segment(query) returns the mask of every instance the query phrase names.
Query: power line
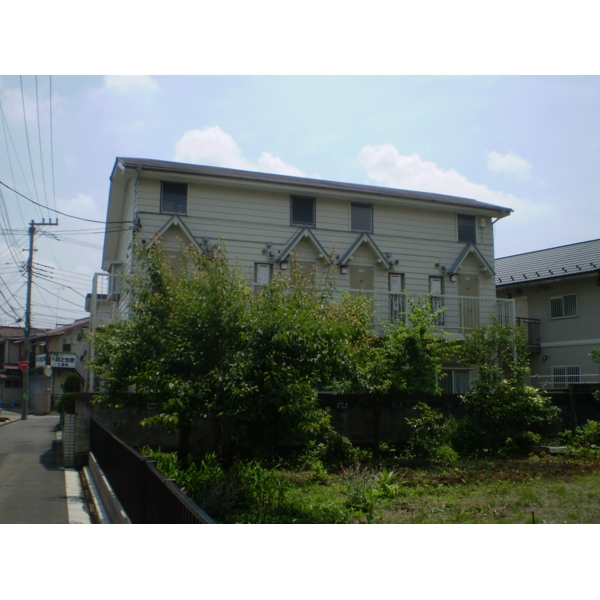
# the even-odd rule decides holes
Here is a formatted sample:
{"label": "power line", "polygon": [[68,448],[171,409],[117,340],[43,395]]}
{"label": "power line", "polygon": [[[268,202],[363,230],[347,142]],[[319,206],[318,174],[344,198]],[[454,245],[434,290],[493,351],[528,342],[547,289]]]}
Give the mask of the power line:
{"label": "power line", "polygon": [[[36,199],[39,200],[34,172],[29,141],[28,132],[27,121],[25,107],[22,76],[20,76],[20,84],[22,104],[24,121],[26,137],[27,147],[31,171],[32,178]],[[39,215],[42,216],[41,210]],[[42,206],[40,203],[38,206]]]}
{"label": "power line", "polygon": [[133,224],[133,221],[114,221],[112,222],[87,219],[68,214],[49,207],[45,207],[41,204],[22,194],[1,181],[0,180],[0,185],[4,186],[30,202],[40,207],[45,208],[55,213],[75,219],[87,222],[106,224]]}
{"label": "power line", "polygon": [[[22,173],[22,168],[20,164],[14,143],[8,127],[3,110],[2,104],[0,99],[0,113],[2,117],[3,129],[8,162],[13,186],[15,186],[15,180],[13,171],[12,166],[12,162],[10,158],[10,152],[8,144],[8,140],[9,136],[13,147],[17,161]],[[20,203],[17,202],[17,206],[22,220],[25,224],[25,220],[22,212]],[[29,194],[30,192],[25,179],[25,185]]]}
{"label": "power line", "polygon": [[50,140],[51,158],[52,180],[52,187],[54,208],[56,208],[55,180],[54,160],[53,143],[53,126],[52,103],[52,77],[50,74],[49,79],[49,96],[50,118]]}
{"label": "power line", "polygon": [[39,106],[38,81],[37,75],[35,75],[36,106],[37,112],[37,117],[38,139],[40,151],[40,160],[42,172],[44,194],[46,205],[48,207],[47,189],[46,185],[44,164],[43,157],[43,151],[41,135],[41,128]]}

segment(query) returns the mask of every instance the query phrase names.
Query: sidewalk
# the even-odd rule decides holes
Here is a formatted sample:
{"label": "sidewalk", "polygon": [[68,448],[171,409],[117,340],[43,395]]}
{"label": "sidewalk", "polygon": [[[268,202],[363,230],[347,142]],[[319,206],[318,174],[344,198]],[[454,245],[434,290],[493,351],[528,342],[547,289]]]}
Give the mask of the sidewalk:
{"label": "sidewalk", "polygon": [[56,430],[59,422],[59,415],[29,416],[27,420],[22,420],[19,412],[3,409],[1,417],[8,417],[12,420],[6,424],[0,423],[0,524],[51,524],[90,523],[89,516],[81,510],[81,494],[78,474],[72,470],[60,470],[55,463]]}

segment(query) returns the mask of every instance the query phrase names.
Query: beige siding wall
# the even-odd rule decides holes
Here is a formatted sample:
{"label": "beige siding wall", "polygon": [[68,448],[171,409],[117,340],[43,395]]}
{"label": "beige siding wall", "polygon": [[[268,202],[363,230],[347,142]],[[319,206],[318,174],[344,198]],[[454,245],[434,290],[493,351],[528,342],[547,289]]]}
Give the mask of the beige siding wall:
{"label": "beige siding wall", "polygon": [[[264,251],[267,242],[272,242],[274,251],[283,249],[296,234],[300,228],[290,226],[289,192],[269,192],[210,184],[193,183],[189,187],[188,216],[182,218],[198,242],[206,235],[212,245],[221,236],[232,260],[239,259],[246,274],[252,278],[255,263],[267,262]],[[437,210],[411,208],[375,203],[373,219],[374,225],[373,239],[382,252],[392,252],[391,259],[400,261],[394,272],[404,274],[405,288],[411,292],[421,294],[429,293],[429,276],[441,276],[436,263],[450,267],[466,244],[457,242],[456,213]],[[341,257],[360,234],[350,231],[350,201],[342,198],[316,197],[316,227],[313,232],[326,251],[334,250]],[[139,238],[148,241],[165,225],[172,215],[160,214],[160,181],[141,176],[138,186],[137,205],[142,224]],[[490,219],[485,217],[486,226],[481,228],[477,217],[479,248],[490,264],[493,264],[493,233]],[[388,291],[388,271],[377,264],[375,272],[376,290]],[[495,288],[493,278],[480,275],[480,296],[495,297]],[[458,294],[457,285],[447,275],[444,279],[444,293],[454,295]],[[347,289],[349,277],[337,272],[337,282],[341,289]],[[125,260],[130,239],[123,240],[119,255]],[[371,253],[361,259],[367,264],[375,264],[375,256]],[[311,258],[312,245],[297,249]],[[321,261],[317,261],[319,274],[325,270]],[[277,262],[273,267],[274,274],[280,270]],[[132,205],[131,193],[128,193],[128,204]],[[356,255],[353,264],[358,264]]]}
{"label": "beige siding wall", "polygon": [[[532,356],[531,362],[532,374],[550,376],[552,366],[564,366],[579,365],[582,374],[593,374],[598,372],[598,365],[594,364],[588,352],[592,349],[600,347],[600,286],[596,284],[597,275],[593,275],[545,281],[519,286],[498,288],[498,297],[503,297],[511,293],[515,298],[527,296],[528,317],[540,319],[540,335],[542,348],[540,354]],[[550,298],[573,293],[577,294],[578,315],[574,317],[550,318]],[[546,360],[541,359],[546,355]]]}

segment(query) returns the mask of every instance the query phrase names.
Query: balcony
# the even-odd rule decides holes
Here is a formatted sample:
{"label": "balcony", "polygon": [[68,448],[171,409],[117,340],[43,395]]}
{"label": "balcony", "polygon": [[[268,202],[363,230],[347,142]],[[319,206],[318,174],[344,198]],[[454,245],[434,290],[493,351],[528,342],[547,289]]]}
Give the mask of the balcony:
{"label": "balcony", "polygon": [[[438,325],[440,329],[460,337],[474,328],[489,323],[493,316],[504,324],[514,324],[514,301],[510,299],[500,299],[493,297],[474,297],[437,295],[432,297],[432,304],[434,309],[445,308],[444,312],[438,319]],[[381,322],[393,322],[403,318],[403,314],[410,311],[410,301],[417,302],[418,296],[409,294],[398,294],[387,292],[382,293],[360,290],[349,290],[350,294],[363,295],[373,300],[375,327],[379,332]]]}
{"label": "balcony", "polygon": [[516,322],[517,324],[526,328],[527,334],[527,342],[530,352],[534,353],[538,353],[541,351],[540,330],[540,319],[517,317]]}

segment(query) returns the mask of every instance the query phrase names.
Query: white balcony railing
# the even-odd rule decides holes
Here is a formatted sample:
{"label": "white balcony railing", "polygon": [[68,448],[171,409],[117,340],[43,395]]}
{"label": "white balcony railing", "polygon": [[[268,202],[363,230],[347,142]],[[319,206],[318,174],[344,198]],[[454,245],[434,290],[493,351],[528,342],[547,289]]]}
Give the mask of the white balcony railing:
{"label": "white balcony railing", "polygon": [[550,390],[555,389],[567,389],[572,384],[600,384],[600,373],[590,373],[588,374],[582,374],[562,376],[552,375],[548,375],[530,374],[528,377],[530,385],[537,388]]}
{"label": "white balcony railing", "polygon": [[[510,299],[500,299],[493,297],[474,297],[438,295],[432,297],[432,304],[434,309],[443,308],[445,309],[438,319],[438,326],[443,330],[453,334],[463,334],[476,327],[487,324],[494,317],[504,324],[514,324],[514,301]],[[410,300],[414,302],[418,301],[418,296],[404,293],[398,294],[387,292],[380,293],[361,290],[348,290],[352,294],[363,295],[369,298],[373,302],[375,325],[376,329],[380,329],[381,322],[393,322],[403,318],[403,313],[410,312]]]}
{"label": "white balcony railing", "polygon": [[[493,297],[476,297],[437,295],[431,297],[434,309],[445,308],[438,320],[439,329],[455,334],[463,334],[478,326],[487,324],[493,316],[504,324],[515,324],[514,301],[510,299],[500,299]],[[118,316],[125,316],[126,302],[119,301],[121,288],[120,281],[121,275],[117,274],[97,273],[94,278],[91,308],[93,329],[100,324]],[[410,312],[410,300],[416,302],[419,296],[405,293],[379,292],[352,289],[347,291],[352,294],[363,295],[373,301],[374,317],[374,327],[380,332],[382,322],[392,322],[404,318],[403,313]],[[337,290],[334,297],[339,296],[343,290]],[[251,285],[256,289],[258,285],[254,281]]]}

